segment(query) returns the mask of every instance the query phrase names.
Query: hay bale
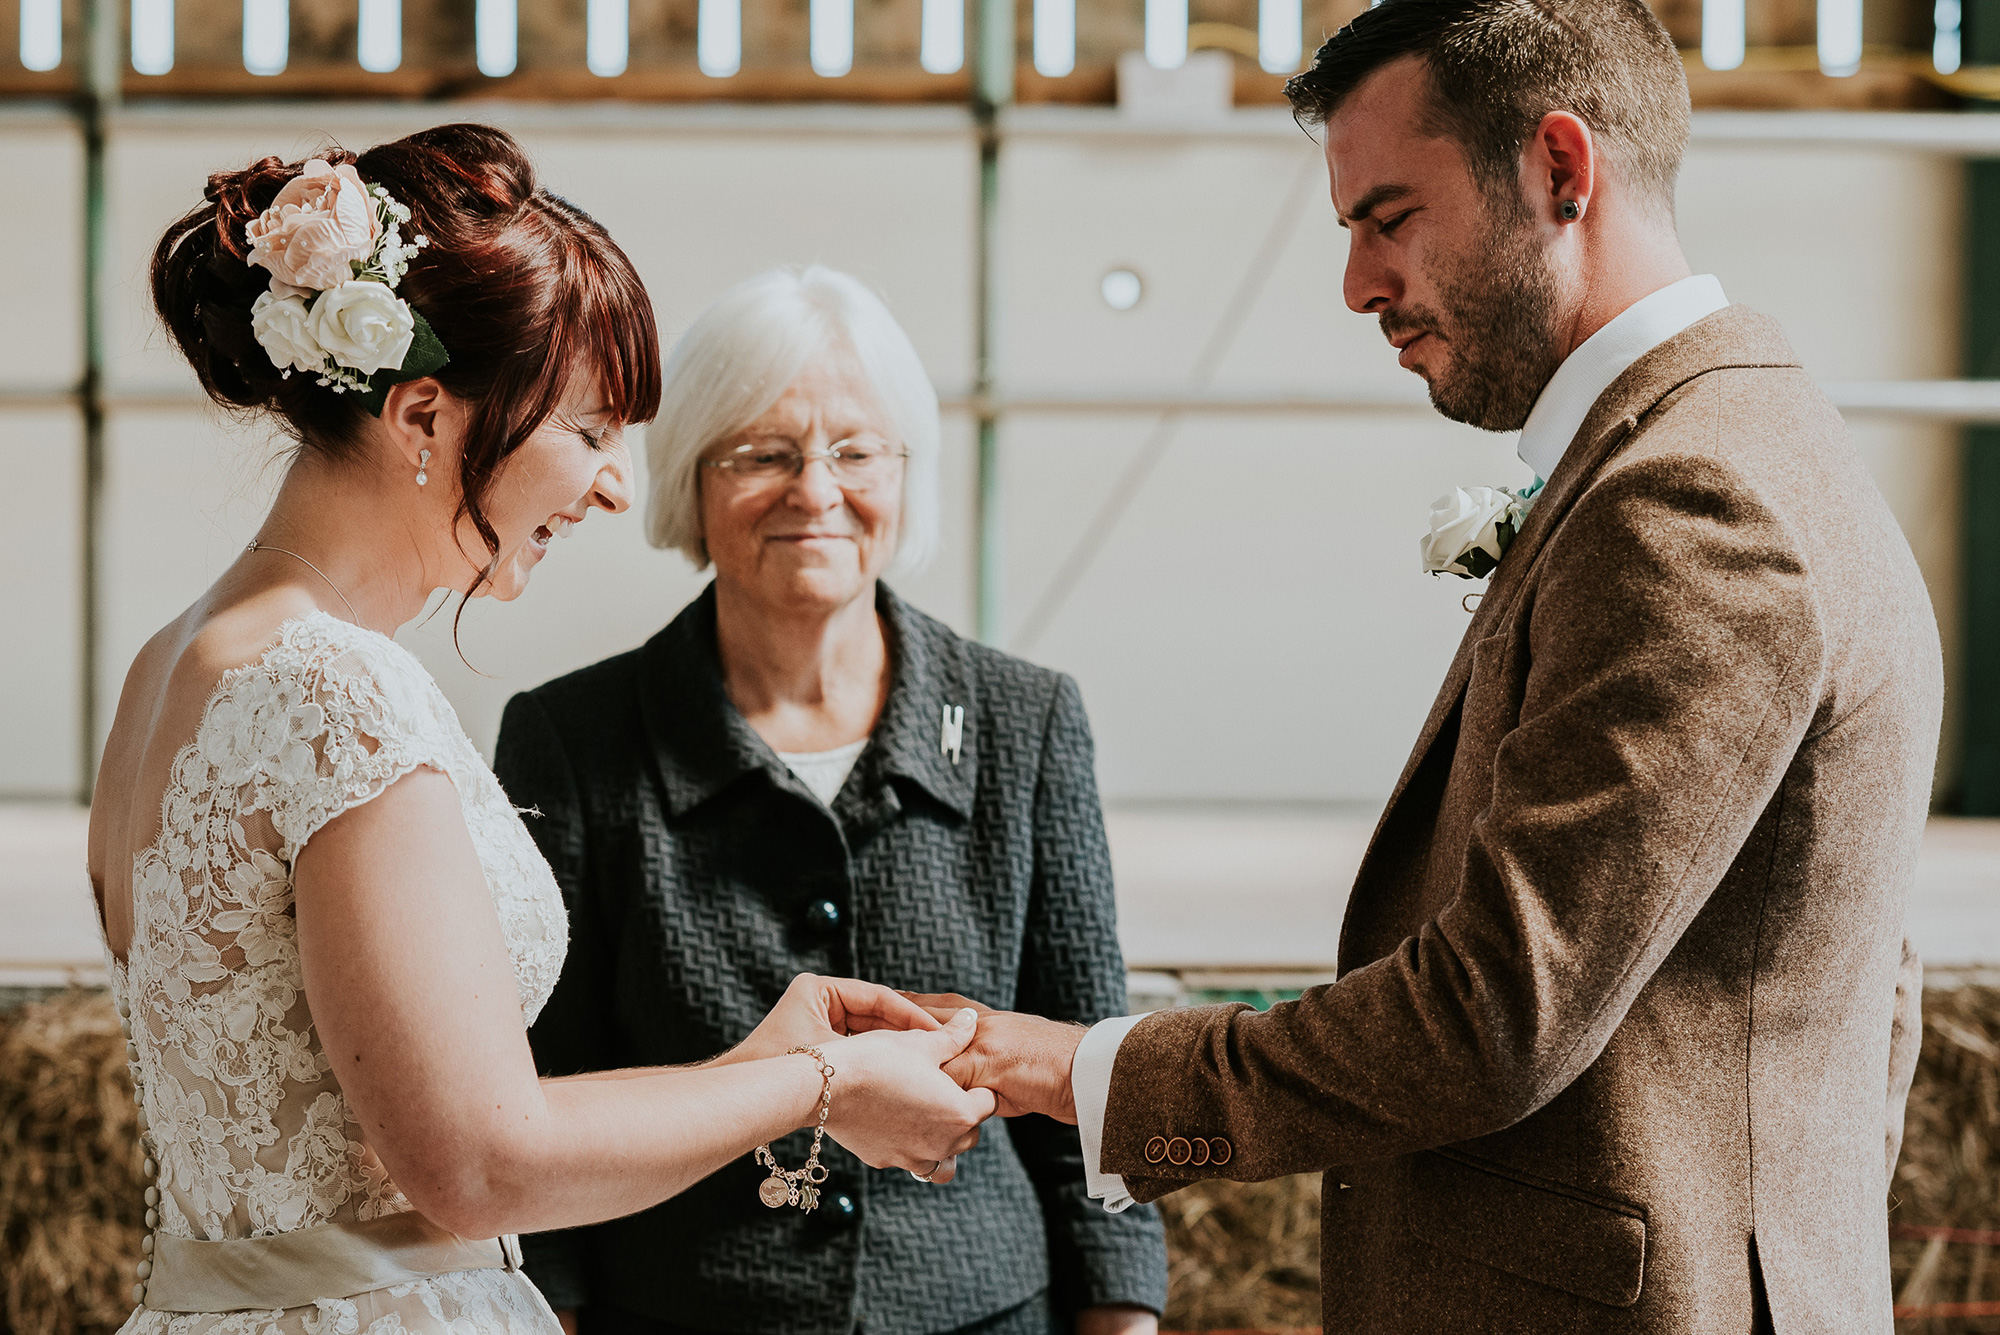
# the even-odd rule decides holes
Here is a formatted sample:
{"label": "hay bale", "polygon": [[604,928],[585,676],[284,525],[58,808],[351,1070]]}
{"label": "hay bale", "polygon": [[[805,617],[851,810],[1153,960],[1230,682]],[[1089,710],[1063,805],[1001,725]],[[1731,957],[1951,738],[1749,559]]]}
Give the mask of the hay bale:
{"label": "hay bale", "polygon": [[[1945,980],[1925,992],[1923,1045],[1908,1105],[1903,1150],[1892,1183],[1888,1217],[1893,1231],[1935,1228],[2000,1231],[2000,986]],[[1992,1302],[2000,1298],[2000,1266],[1993,1265],[1993,1247],[1936,1238],[1891,1238],[1892,1263],[1898,1307]],[[2000,1332],[2000,1318],[1954,1316],[1905,1320],[1897,1326],[1903,1332]]]}
{"label": "hay bale", "polygon": [[1159,1203],[1165,1219],[1169,1253],[1169,1302],[1162,1328],[1173,1331],[1228,1330],[1276,1330],[1319,1325],[1320,1181],[1318,1175],[1303,1175],[1250,1184],[1216,1181],[1201,1182],[1163,1198]]}
{"label": "hay bale", "polygon": [[[103,992],[73,990],[0,1014],[0,1335],[107,1335],[125,1320],[143,1213],[135,1114],[117,1017]],[[1258,1184],[1203,1182],[1163,1199],[1171,1266],[1168,1330],[1285,1330],[1318,1324],[1319,1179],[1301,1175]],[[2000,986],[1969,984],[1926,991],[1924,1044],[1909,1104],[1905,1143],[1889,1203],[1890,1225],[2000,1230]],[[1901,1238],[1891,1244],[1898,1304],[1917,1305],[2000,1301],[2000,1271],[1990,1246]],[[1899,1332],[2000,1332],[2000,1319],[1951,1317],[1900,1321]]]}
{"label": "hay bale", "polygon": [[77,989],[0,1014],[0,1335],[102,1335],[119,1327],[131,1310],[129,1291],[143,1233],[142,1182],[134,1100],[118,1018],[105,993]]}

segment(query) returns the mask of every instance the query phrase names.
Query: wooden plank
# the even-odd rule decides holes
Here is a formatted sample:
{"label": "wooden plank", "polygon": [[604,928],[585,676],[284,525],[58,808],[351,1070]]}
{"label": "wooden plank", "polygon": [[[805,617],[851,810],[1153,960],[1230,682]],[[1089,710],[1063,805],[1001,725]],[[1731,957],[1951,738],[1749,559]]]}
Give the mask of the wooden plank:
{"label": "wooden plank", "polygon": [[[970,72],[936,76],[915,68],[859,69],[839,78],[820,77],[809,68],[748,69],[728,78],[710,78],[692,66],[634,70],[608,79],[583,70],[524,69],[504,78],[487,78],[468,63],[462,66],[405,69],[374,75],[354,66],[293,66],[277,76],[254,76],[241,68],[179,65],[163,76],[123,75],[123,94],[129,99],[202,97],[240,99],[513,99],[526,101],[747,102],[852,102],[886,104],[965,104],[970,94]],[[65,96],[74,91],[73,74],[63,70],[40,76],[17,68],[0,68],[0,97]]]}
{"label": "wooden plank", "polygon": [[[689,64],[632,68],[619,77],[601,78],[582,68],[527,67],[498,80],[480,75],[468,62],[409,64],[395,72],[373,75],[352,64],[294,64],[279,76],[253,76],[237,65],[181,63],[164,76],[123,75],[126,98],[387,99],[501,98],[546,101],[606,100],[648,102],[842,102],[892,104],[964,104],[970,96],[970,69],[938,76],[914,67],[859,67],[843,77],[826,78],[801,65],[745,69],[735,76],[711,79]],[[1961,102],[1940,81],[1904,64],[1869,67],[1849,78],[1829,78],[1812,69],[1689,70],[1690,94],[1696,108],[1771,110],[1899,110],[1948,108]],[[1024,63],[1016,71],[1017,101],[1024,104],[1112,105],[1116,95],[1114,67],[1102,62],[1079,65],[1068,77],[1048,78]],[[0,65],[0,98],[64,97],[74,93],[76,71],[69,65],[44,74]],[[1235,102],[1240,106],[1283,105],[1286,75],[1269,73],[1238,56]],[[1950,83],[1982,90],[1992,78],[1970,71]]]}

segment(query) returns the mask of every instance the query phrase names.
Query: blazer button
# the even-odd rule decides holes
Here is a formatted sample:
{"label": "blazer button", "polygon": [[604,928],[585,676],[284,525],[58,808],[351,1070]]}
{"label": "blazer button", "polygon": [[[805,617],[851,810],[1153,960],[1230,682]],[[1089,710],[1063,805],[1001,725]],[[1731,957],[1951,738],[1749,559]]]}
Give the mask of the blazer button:
{"label": "blazer button", "polygon": [[1186,1165],[1189,1161],[1192,1153],[1189,1141],[1184,1138],[1176,1137],[1167,1142],[1166,1155],[1168,1162],[1177,1167]]}
{"label": "blazer button", "polygon": [[1190,1140],[1190,1150],[1189,1165],[1198,1167],[1207,1164],[1210,1158],[1210,1148],[1207,1140],[1197,1137]]}
{"label": "blazer button", "polygon": [[829,1228],[842,1229],[853,1225],[858,1219],[860,1207],[855,1197],[846,1192],[825,1191],[815,1214],[820,1215],[823,1225]]}
{"label": "blazer button", "polygon": [[1221,1166],[1227,1164],[1233,1156],[1233,1148],[1230,1142],[1224,1138],[1216,1137],[1207,1140],[1208,1160],[1212,1166]]}
{"label": "blazer button", "polygon": [[1167,1142],[1165,1138],[1160,1136],[1154,1136],[1146,1142],[1143,1153],[1147,1163],[1156,1164],[1161,1162],[1165,1159],[1167,1152]]}
{"label": "blazer button", "polygon": [[844,915],[840,904],[832,899],[817,899],[808,903],[803,912],[803,920],[806,927],[818,935],[827,936],[836,933],[843,924]]}

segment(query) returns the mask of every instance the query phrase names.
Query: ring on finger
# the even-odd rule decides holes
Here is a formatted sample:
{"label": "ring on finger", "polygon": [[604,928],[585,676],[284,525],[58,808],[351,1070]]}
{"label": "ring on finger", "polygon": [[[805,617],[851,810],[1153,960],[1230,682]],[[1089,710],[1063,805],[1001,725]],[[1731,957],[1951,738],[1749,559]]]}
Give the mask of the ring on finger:
{"label": "ring on finger", "polygon": [[940,1159],[934,1162],[931,1168],[923,1174],[919,1174],[912,1170],[908,1170],[912,1178],[920,1182],[931,1183],[935,1174],[943,1167],[944,1160]]}

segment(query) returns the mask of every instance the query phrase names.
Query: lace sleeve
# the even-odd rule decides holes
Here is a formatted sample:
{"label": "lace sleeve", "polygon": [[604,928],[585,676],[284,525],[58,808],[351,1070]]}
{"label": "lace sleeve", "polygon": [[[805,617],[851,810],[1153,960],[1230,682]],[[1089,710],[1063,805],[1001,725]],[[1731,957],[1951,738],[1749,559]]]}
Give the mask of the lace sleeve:
{"label": "lace sleeve", "polygon": [[297,622],[263,660],[242,672],[209,713],[201,749],[212,758],[228,754],[246,769],[240,779],[249,790],[244,808],[265,814],[276,837],[278,858],[289,865],[311,836],[341,813],[368,802],[419,765],[433,767],[457,780],[459,729],[435,684],[407,651],[384,637],[330,617],[318,616]]}

